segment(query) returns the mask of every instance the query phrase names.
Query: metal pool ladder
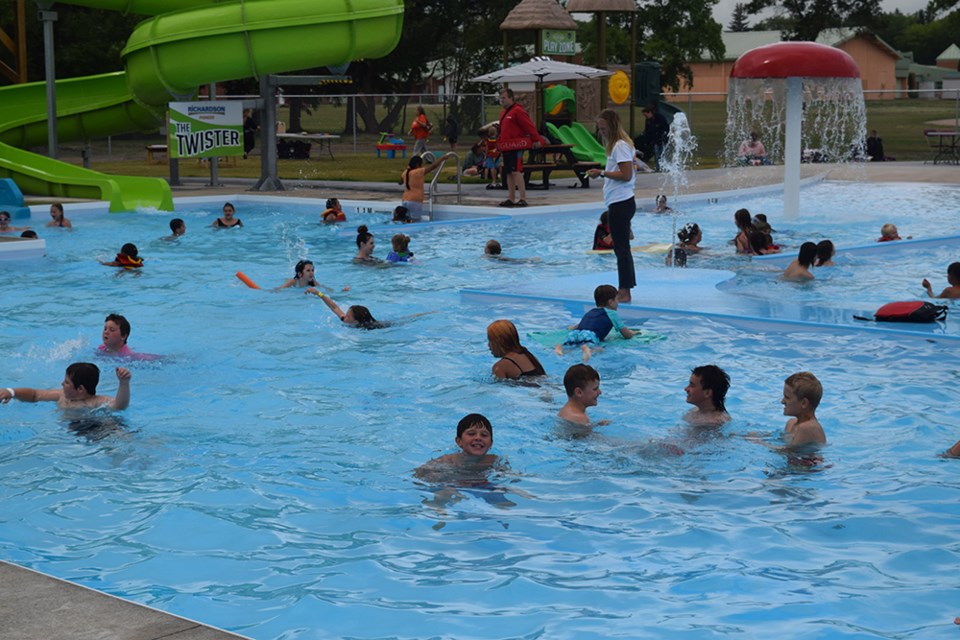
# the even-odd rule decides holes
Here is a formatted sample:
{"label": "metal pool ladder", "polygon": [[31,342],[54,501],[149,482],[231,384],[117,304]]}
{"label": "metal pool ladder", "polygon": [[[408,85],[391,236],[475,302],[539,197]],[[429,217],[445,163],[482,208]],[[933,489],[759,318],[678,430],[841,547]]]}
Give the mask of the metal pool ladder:
{"label": "metal pool ladder", "polygon": [[433,219],[434,203],[438,198],[455,196],[457,205],[462,204],[462,195],[461,170],[458,153],[453,152],[452,157],[456,164],[456,192],[440,192],[438,182],[444,166],[447,160],[445,157],[442,161],[440,165],[435,172],[428,191],[429,215],[431,220]]}

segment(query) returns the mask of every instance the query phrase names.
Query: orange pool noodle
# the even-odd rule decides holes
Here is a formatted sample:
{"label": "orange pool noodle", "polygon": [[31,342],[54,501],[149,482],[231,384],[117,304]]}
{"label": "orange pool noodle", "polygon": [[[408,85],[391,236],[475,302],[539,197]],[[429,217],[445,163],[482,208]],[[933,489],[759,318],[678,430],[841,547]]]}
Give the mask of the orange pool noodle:
{"label": "orange pool noodle", "polygon": [[237,271],[235,275],[239,279],[245,284],[249,287],[253,289],[260,289],[260,287],[241,271]]}

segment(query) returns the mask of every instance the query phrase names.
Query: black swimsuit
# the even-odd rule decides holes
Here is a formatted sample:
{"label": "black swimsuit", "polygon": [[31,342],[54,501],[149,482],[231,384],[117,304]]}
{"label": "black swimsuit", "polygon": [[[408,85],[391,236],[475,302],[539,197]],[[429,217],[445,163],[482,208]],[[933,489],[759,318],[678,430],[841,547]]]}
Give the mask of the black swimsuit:
{"label": "black swimsuit", "polygon": [[232,225],[228,225],[224,224],[221,218],[217,218],[216,222],[217,228],[231,228],[239,226],[242,227],[242,223],[239,218],[236,218],[236,224]]}
{"label": "black swimsuit", "polygon": [[519,377],[523,377],[545,375],[545,371],[543,370],[542,366],[536,366],[532,369],[528,371],[523,371],[519,364],[511,358],[507,356],[504,356],[503,359],[507,360],[514,364],[521,372]]}

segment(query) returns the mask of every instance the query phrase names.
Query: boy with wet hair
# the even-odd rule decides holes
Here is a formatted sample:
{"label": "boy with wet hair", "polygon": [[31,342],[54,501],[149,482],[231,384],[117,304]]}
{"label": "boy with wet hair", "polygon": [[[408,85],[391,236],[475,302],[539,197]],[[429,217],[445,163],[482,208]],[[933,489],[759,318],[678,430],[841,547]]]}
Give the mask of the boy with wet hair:
{"label": "boy with wet hair", "polygon": [[171,230],[172,234],[169,238],[172,239],[184,235],[186,230],[185,223],[181,218],[175,218],[170,221],[169,226]]}
{"label": "boy with wet hair", "polygon": [[478,413],[472,413],[463,417],[457,425],[455,441],[462,451],[435,458],[420,467],[414,472],[417,477],[434,481],[449,480],[448,476],[451,471],[485,472],[495,467],[499,459],[497,455],[488,453],[493,443],[493,428],[489,419]]}
{"label": "boy with wet hair", "polygon": [[97,395],[96,390],[100,376],[100,369],[93,363],[78,362],[68,366],[60,389],[9,388],[0,388],[0,404],[5,404],[14,399],[25,402],[55,401],[60,408],[94,408],[106,405],[115,410],[125,409],[129,405],[131,372],[122,366],[115,369],[119,384],[116,396]]}
{"label": "boy with wet hair", "polygon": [[784,436],[788,448],[797,448],[805,445],[826,443],[826,437],[822,427],[815,415],[815,411],[819,404],[822,397],[822,385],[815,375],[809,372],[798,372],[785,379],[783,390],[783,397],[781,401],[783,408],[783,414],[791,417],[786,424]]}
{"label": "boy with wet hair", "polygon": [[572,327],[570,332],[562,344],[556,346],[554,350],[558,355],[563,356],[563,346],[580,346],[583,354],[583,362],[587,362],[592,355],[591,346],[598,346],[614,328],[625,338],[630,339],[637,333],[624,325],[617,311],[618,305],[618,290],[611,285],[599,285],[594,292],[596,307],[587,312],[576,326]]}
{"label": "boy with wet hair", "polygon": [[726,411],[724,401],[730,385],[730,379],[728,374],[718,366],[711,364],[696,367],[692,370],[688,384],[685,389],[687,395],[686,402],[695,406],[684,417],[685,421],[694,426],[720,426],[730,420],[730,416]]}
{"label": "boy with wet hair", "polygon": [[127,340],[131,331],[131,326],[128,320],[123,316],[119,314],[109,314],[104,321],[104,326],[102,334],[102,343],[98,348],[99,353],[108,355],[125,356],[131,356],[135,354],[127,345]]}
{"label": "boy with wet hair", "polygon": [[601,393],[600,386],[600,374],[592,367],[585,364],[577,364],[570,367],[564,375],[564,385],[568,400],[558,413],[558,417],[572,423],[584,426],[590,426],[591,422],[586,412],[587,407],[596,406]]}

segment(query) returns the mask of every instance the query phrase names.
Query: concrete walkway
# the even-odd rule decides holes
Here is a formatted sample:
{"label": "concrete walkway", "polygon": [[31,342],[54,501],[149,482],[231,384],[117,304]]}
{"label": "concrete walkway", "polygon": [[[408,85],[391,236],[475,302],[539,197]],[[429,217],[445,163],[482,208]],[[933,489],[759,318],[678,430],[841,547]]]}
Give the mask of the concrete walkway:
{"label": "concrete walkway", "polygon": [[[960,166],[925,164],[921,162],[890,162],[886,163],[862,163],[843,165],[821,164],[806,164],[801,167],[801,178],[824,176],[829,180],[877,182],[916,182],[936,184],[960,184]],[[689,171],[687,175],[688,184],[680,190],[681,194],[702,194],[783,183],[783,166],[762,166],[709,169]],[[396,183],[284,180],[285,190],[280,192],[262,192],[263,194],[324,199],[331,197],[399,202],[403,190]],[[531,206],[603,201],[601,181],[592,181],[589,189],[570,188],[579,182],[575,177],[553,176],[550,190],[528,189],[526,199]],[[252,188],[255,181],[251,179],[227,179],[221,187],[205,187],[206,178],[185,179],[184,185],[173,189],[175,197],[242,193]],[[664,189],[665,175],[657,173],[638,174],[636,191],[639,205],[652,204],[659,193],[673,194],[672,185]],[[487,190],[485,184],[464,184],[463,189],[463,205],[494,206],[506,198],[506,190]],[[442,194],[455,192],[455,184],[445,181],[439,184]],[[444,204],[452,202],[449,197],[443,199]]]}
{"label": "concrete walkway", "polygon": [[244,640],[243,636],[236,635],[162,612],[5,562],[0,561],[0,639],[10,640]]}

